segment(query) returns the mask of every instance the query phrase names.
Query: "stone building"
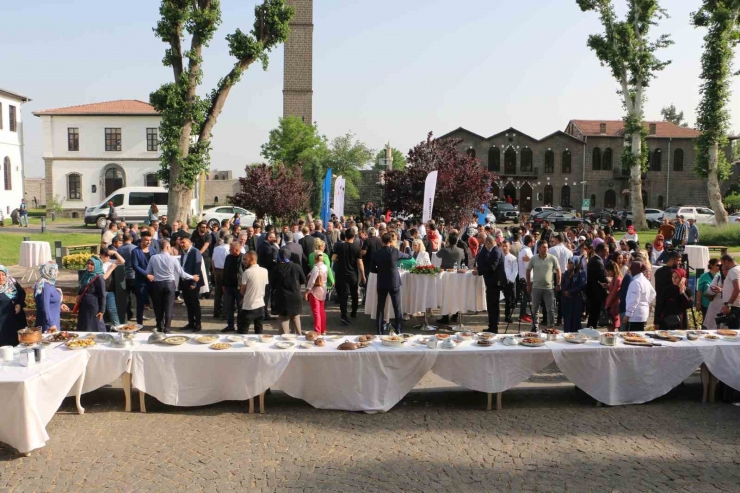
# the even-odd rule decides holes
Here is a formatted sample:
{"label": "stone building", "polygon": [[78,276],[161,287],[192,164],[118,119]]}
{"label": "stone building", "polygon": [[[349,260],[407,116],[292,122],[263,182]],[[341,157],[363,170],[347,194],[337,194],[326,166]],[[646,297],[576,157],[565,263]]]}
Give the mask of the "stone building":
{"label": "stone building", "polygon": [[[26,177],[24,180],[24,196],[30,208],[36,204],[39,206],[46,206],[46,194],[45,190],[46,182],[45,178],[40,178],[36,177],[32,178]],[[36,200],[34,203],[34,197]]]}
{"label": "stone building", "polygon": [[[609,207],[626,208],[630,206],[629,185],[629,173],[622,170],[621,155],[626,144],[623,133],[624,125],[623,120],[571,120],[564,131],[557,131],[538,140],[512,127],[486,138],[461,127],[441,137],[463,139],[459,150],[475,155],[491,171],[500,176],[493,188],[494,195],[501,199],[510,196],[519,203],[521,212],[528,212],[534,207],[549,204],[580,210],[583,198],[590,199],[590,207]],[[680,127],[668,121],[644,122],[648,131],[647,142],[650,154],[650,168],[642,177],[643,201],[646,207],[663,209],[672,205],[708,205],[706,182],[693,173],[695,158],[694,139],[701,134],[695,129]]]}
{"label": "stone building", "polygon": [[313,91],[312,63],[313,59],[313,0],[287,0],[287,3],[295,8],[295,14],[290,23],[290,34],[284,45],[284,78],[283,101],[283,117],[298,116],[306,123],[313,123],[312,103]]}
{"label": "stone building", "polygon": [[204,208],[226,204],[228,197],[232,196],[239,191],[239,180],[232,177],[232,171],[210,170],[206,175],[203,199]]}

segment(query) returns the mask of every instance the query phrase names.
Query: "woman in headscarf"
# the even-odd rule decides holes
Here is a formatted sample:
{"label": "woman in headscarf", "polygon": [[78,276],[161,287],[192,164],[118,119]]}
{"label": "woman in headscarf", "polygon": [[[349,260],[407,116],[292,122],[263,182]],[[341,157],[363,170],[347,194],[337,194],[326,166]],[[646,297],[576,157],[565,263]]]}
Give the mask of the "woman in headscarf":
{"label": "woman in headscarf", "polygon": [[281,248],[278,253],[277,265],[274,269],[270,282],[275,294],[275,306],[278,310],[282,333],[289,333],[291,328],[296,335],[302,335],[300,317],[302,309],[302,301],[301,286],[306,283],[306,277],[301,267],[290,260],[291,252],[286,248]]}
{"label": "woman in headscarf", "polygon": [[99,257],[93,256],[88,260],[84,274],[80,277],[78,295],[75,310],[78,314],[77,331],[107,332],[103,320],[106,307],[106,294],[103,264]]}
{"label": "woman in headscarf", "polygon": [[672,283],[660,291],[656,307],[660,307],[660,314],[656,313],[656,317],[665,323],[667,317],[671,317],[675,320],[674,316],[678,315],[683,328],[683,323],[687,309],[691,306],[691,301],[689,297],[686,293],[686,270],[679,268],[672,271]]}
{"label": "woman in headscarf", "polygon": [[6,267],[0,264],[0,345],[10,345],[15,346],[19,344],[17,332],[26,327],[26,318],[24,310],[26,293],[16,280],[10,276]]}
{"label": "woman in headscarf", "polygon": [[[478,254],[479,248],[479,243],[475,236],[471,235],[472,236],[469,236],[467,241],[470,252],[472,256],[472,259],[476,259]],[[472,267],[473,262],[471,261],[470,263]]]}
{"label": "woman in headscarf", "polygon": [[620,331],[644,331],[646,322],[648,318],[650,310],[650,304],[655,300],[656,294],[654,289],[645,274],[647,268],[646,265],[638,260],[632,260],[630,267],[630,272],[632,277],[626,297],[625,325],[621,327]]}
{"label": "woman in headscarf", "polygon": [[635,243],[639,243],[638,235],[635,231],[635,229],[633,225],[631,225],[627,227],[627,232],[628,233],[623,236],[623,240],[628,241],[634,241]]}
{"label": "woman in headscarf", "polygon": [[664,250],[664,237],[662,234],[658,234],[655,238],[652,251],[650,254],[650,260],[652,264],[656,264],[659,257],[663,254]]}
{"label": "woman in headscarf", "polygon": [[34,287],[34,297],[36,304],[36,325],[42,328],[43,333],[49,330],[54,331],[59,330],[61,326],[60,322],[61,312],[68,312],[69,308],[62,303],[63,297],[61,290],[55,286],[58,272],[58,267],[56,263],[50,261],[40,266],[39,271],[39,279]]}
{"label": "woman in headscarf", "polygon": [[581,268],[582,263],[572,257],[567,259],[567,270],[562,282],[562,297],[561,301],[563,305],[562,312],[563,312],[564,324],[563,328],[566,333],[571,332],[577,332],[582,328],[581,321],[581,315],[583,311],[584,305],[583,291],[586,285],[586,273]]}

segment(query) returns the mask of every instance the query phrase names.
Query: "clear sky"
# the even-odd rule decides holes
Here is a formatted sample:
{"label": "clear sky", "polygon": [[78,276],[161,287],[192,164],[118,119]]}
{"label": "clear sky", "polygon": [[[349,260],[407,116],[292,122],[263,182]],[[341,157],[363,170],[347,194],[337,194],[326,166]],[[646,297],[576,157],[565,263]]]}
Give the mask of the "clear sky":
{"label": "clear sky", "polygon": [[[601,31],[595,13],[581,13],[574,0],[314,0],[314,116],[320,131],[330,138],[352,131],[372,148],[380,149],[387,141],[404,152],[432,131],[438,136],[461,126],[486,136],[512,126],[538,139],[565,126],[570,119],[619,119],[623,114],[615,81],[586,46],[587,35]],[[124,2],[77,0],[70,2],[29,0],[0,3],[3,33],[0,45],[0,87],[32,97],[33,101],[23,107],[26,126],[26,176],[43,176],[41,124],[31,113],[35,110],[119,99],[148,100],[149,93],[172,78],[171,71],[161,65],[165,45],[154,37],[152,29],[158,19],[158,0],[128,0]],[[260,147],[282,114],[283,50],[273,52],[267,72],[254,65],[232,92],[214,131],[212,169],[231,169],[239,176],[247,164],[260,160]],[[700,0],[663,0],[671,16],[660,24],[655,33],[670,33],[676,43],[660,55],[673,61],[649,88],[645,119],[660,119],[660,108],[674,102],[693,125],[697,106],[703,31],[692,28],[688,15],[699,7]],[[204,56],[204,95],[232,64],[223,36],[237,28],[250,29],[256,0],[222,0],[224,23]],[[740,76],[733,79],[732,130],[740,133]]]}

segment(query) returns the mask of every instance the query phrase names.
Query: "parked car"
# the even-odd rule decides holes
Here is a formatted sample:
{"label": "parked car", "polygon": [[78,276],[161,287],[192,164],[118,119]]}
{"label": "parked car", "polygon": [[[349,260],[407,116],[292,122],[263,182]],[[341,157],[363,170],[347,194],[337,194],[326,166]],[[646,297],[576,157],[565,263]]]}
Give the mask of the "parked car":
{"label": "parked car", "polygon": [[[122,220],[129,222],[136,222],[145,220],[148,216],[148,211],[153,202],[157,204],[159,211],[159,215],[167,215],[168,201],[168,191],[162,187],[123,187],[110,194],[100,205],[85,208],[84,225],[93,224],[100,228],[105,227],[107,217],[109,213],[109,202],[113,202],[117,216]],[[190,209],[190,216],[194,217],[197,213],[197,199],[192,199]]]}
{"label": "parked car", "polygon": [[545,218],[550,222],[552,226],[554,231],[560,231],[564,230],[566,226],[574,227],[578,227],[579,223],[584,222],[583,219],[570,212],[557,211],[549,215]]}
{"label": "parked car", "polygon": [[674,206],[666,209],[663,217],[673,221],[679,215],[683,216],[686,220],[693,219],[699,224],[705,224],[716,225],[715,212],[708,208],[699,206]]}
{"label": "parked car", "polygon": [[556,209],[553,207],[544,206],[540,206],[532,209],[531,213],[530,211],[530,216],[533,216],[540,213],[547,211],[553,211]]}
{"label": "parked car", "polygon": [[660,222],[661,221],[664,214],[664,211],[657,209],[651,208],[647,208],[646,207],[645,212],[647,219]]}
{"label": "parked car", "polygon": [[513,205],[503,201],[499,201],[494,203],[490,208],[490,212],[494,215],[496,219],[496,223],[503,223],[509,221],[518,222],[519,218],[519,212]]}
{"label": "parked car", "polygon": [[729,216],[729,222],[740,222],[740,212],[737,212],[730,215]]}
{"label": "parked car", "polygon": [[549,210],[547,211],[543,211],[536,214],[532,216],[530,216],[529,221],[531,222],[533,230],[538,230],[542,228],[545,220],[549,220],[549,217],[558,212],[554,210]]}
{"label": "parked car", "polygon": [[208,209],[204,211],[201,217],[201,220],[205,220],[210,228],[215,224],[220,225],[222,220],[227,219],[232,219],[236,213],[240,213],[241,224],[242,228],[252,225],[256,219],[256,215],[253,213],[239,207],[229,206],[220,206]]}

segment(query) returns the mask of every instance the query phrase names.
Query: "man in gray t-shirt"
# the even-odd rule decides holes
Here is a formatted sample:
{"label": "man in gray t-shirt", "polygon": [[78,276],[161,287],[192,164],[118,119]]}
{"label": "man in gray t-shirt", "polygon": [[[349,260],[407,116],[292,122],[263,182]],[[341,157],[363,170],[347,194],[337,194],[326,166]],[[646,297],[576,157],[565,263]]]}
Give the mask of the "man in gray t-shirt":
{"label": "man in gray t-shirt", "polygon": [[458,234],[454,232],[450,233],[447,246],[436,253],[436,256],[442,259],[440,267],[442,269],[452,269],[456,262],[459,268],[464,260],[465,254],[464,250],[456,246],[458,239]]}
{"label": "man in gray t-shirt", "polygon": [[527,288],[532,298],[532,330],[537,331],[537,322],[540,305],[544,301],[546,313],[546,324],[549,329],[554,327],[555,290],[560,290],[561,272],[557,258],[548,252],[549,247],[547,241],[541,240],[538,244],[538,254],[530,259],[526,270]]}

